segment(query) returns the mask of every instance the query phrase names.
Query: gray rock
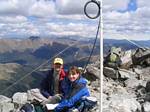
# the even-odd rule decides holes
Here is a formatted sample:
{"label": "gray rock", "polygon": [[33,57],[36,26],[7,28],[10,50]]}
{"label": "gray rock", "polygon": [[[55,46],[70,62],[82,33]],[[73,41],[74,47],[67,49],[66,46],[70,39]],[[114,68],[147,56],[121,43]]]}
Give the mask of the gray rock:
{"label": "gray rock", "polygon": [[12,98],[13,99],[13,103],[22,104],[28,103],[27,102],[27,93],[23,93],[20,92],[16,93],[15,93]]}
{"label": "gray rock", "polygon": [[121,86],[119,85],[113,89],[113,93],[111,94],[113,94],[124,95],[122,94],[127,95],[128,94],[127,90]]}
{"label": "gray rock", "polygon": [[150,112],[150,102],[145,102],[142,106],[143,112]]}
{"label": "gray rock", "polygon": [[126,79],[130,78],[130,76],[127,72],[120,70],[119,71],[120,77]]}
{"label": "gray rock", "polygon": [[116,79],[120,76],[118,76],[118,71],[113,69],[114,68],[104,67],[103,71],[105,76],[111,78]]}
{"label": "gray rock", "polygon": [[137,65],[146,66],[150,66],[150,49],[138,48],[140,49],[137,49],[135,53],[132,57],[133,57],[133,64]]}
{"label": "gray rock", "polygon": [[140,106],[139,102],[135,101],[137,100],[128,96],[122,95],[115,95],[111,96],[109,103],[110,104],[106,104],[108,105],[103,107],[104,111],[105,112],[137,112],[139,110],[140,111],[141,110],[141,106]]}
{"label": "gray rock", "polygon": [[27,93],[28,101],[31,101],[36,100],[40,102],[45,101],[48,99],[43,96],[38,88],[36,88],[34,89],[28,90]]}
{"label": "gray rock", "polygon": [[150,76],[149,78],[150,74],[150,67],[145,67],[147,68],[135,68],[133,69],[135,73],[139,76],[140,76],[140,79],[145,80],[150,80]]}
{"label": "gray rock", "polygon": [[150,102],[150,94],[146,94],[144,100]]}
{"label": "gray rock", "polygon": [[95,67],[99,69],[100,69],[100,61],[99,60],[94,63],[90,64],[90,65]]}
{"label": "gray rock", "polygon": [[100,87],[100,81],[98,80],[94,81],[92,81],[91,84],[92,87],[96,87],[96,88]]}
{"label": "gray rock", "polygon": [[150,82],[149,80],[146,84],[146,87],[145,88],[147,92],[150,92]]}
{"label": "gray rock", "polygon": [[138,74],[142,74],[142,70],[137,68],[134,68],[134,72]]}
{"label": "gray rock", "polygon": [[135,78],[137,76],[134,72],[127,70],[123,69],[119,69],[119,72],[120,78],[124,79]]}
{"label": "gray rock", "polygon": [[14,110],[14,104],[12,103],[0,103],[0,112],[9,112]]}
{"label": "gray rock", "polygon": [[130,50],[126,51],[125,51],[123,55],[121,57],[121,62],[122,60],[121,67],[121,68],[128,69],[130,68],[133,63],[132,62],[132,51]]}
{"label": "gray rock", "polygon": [[100,69],[97,68],[91,65],[88,65],[86,69],[86,72],[85,77],[89,80],[94,80],[99,79],[100,75]]}
{"label": "gray rock", "polygon": [[7,96],[0,95],[0,103],[7,103],[12,101],[11,98],[5,97]]}
{"label": "gray rock", "polygon": [[131,88],[134,89],[143,84],[143,81],[142,80],[138,80],[135,78],[131,78],[133,79],[127,79],[125,82],[125,84],[127,88]]}

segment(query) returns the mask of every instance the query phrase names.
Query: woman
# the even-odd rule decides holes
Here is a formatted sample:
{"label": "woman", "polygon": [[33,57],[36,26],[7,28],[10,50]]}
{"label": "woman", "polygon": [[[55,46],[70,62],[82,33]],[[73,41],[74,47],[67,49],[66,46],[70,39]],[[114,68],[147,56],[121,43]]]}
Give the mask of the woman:
{"label": "woman", "polygon": [[56,108],[55,107],[55,112],[66,112],[70,109],[75,107],[78,103],[79,102],[80,102],[82,97],[85,97],[90,95],[89,92],[89,91],[86,86],[87,82],[87,80],[80,75],[80,70],[75,66],[74,66],[70,68],[68,74],[68,76],[61,82],[63,94],[64,97],[63,98]]}

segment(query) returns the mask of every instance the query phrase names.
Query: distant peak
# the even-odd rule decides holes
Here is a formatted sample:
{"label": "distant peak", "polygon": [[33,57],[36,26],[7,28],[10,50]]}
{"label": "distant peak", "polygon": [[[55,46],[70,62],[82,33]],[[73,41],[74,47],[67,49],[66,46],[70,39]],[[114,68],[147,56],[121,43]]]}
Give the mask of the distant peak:
{"label": "distant peak", "polygon": [[29,39],[33,41],[34,40],[39,40],[41,38],[38,36],[30,36]]}

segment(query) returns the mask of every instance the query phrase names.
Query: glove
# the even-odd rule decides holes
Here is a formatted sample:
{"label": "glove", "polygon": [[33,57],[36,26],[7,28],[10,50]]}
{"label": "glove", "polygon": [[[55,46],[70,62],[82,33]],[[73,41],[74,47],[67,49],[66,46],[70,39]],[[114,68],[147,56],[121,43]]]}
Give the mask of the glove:
{"label": "glove", "polygon": [[53,96],[50,97],[46,100],[41,103],[42,106],[45,107],[47,103],[48,104],[55,104],[59,102],[62,98],[62,95],[60,94],[55,94],[57,95]]}
{"label": "glove", "polygon": [[62,95],[61,94],[57,94],[54,96],[52,96],[49,103],[54,104],[59,103],[62,98]]}

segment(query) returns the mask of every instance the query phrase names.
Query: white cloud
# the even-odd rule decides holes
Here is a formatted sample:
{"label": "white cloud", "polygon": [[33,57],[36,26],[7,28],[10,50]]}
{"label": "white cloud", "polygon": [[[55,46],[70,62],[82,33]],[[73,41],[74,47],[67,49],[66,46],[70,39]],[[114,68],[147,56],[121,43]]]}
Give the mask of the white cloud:
{"label": "white cloud", "polygon": [[0,9],[0,14],[5,15],[17,15],[32,16],[37,16],[42,17],[47,16],[53,13],[55,13],[55,6],[54,2],[50,1],[43,1],[41,0],[37,2],[37,0],[9,0],[5,1],[0,1],[1,6]]}
{"label": "white cloud", "polygon": [[134,15],[135,16],[136,15],[139,19],[143,19],[148,18],[149,20],[150,16],[150,7],[140,7],[142,8],[138,8]]}
{"label": "white cloud", "polygon": [[0,1],[1,6],[0,9],[0,14],[7,15],[18,15],[16,14],[23,15],[27,15],[29,10],[29,6],[30,7],[37,1],[35,0],[7,0],[5,1]]}
{"label": "white cloud", "polygon": [[[56,0],[56,4],[58,12],[58,13],[65,14],[83,14],[84,5],[90,0],[73,0],[75,1],[71,0]],[[104,10],[105,11],[122,10],[123,10],[127,8],[127,2],[128,4],[129,0],[118,0],[120,1],[112,0],[103,0],[103,7],[102,7]],[[91,8],[88,10],[90,10],[94,13],[96,11],[97,11],[96,5],[94,4],[90,4],[88,5],[89,7],[87,8]]]}
{"label": "white cloud", "polygon": [[89,0],[56,0],[56,4],[58,13],[63,14],[83,14],[84,4]]}
{"label": "white cloud", "polygon": [[27,37],[31,35],[48,36],[54,35],[59,36],[63,36],[76,35],[84,37],[94,37],[96,33],[96,27],[97,26],[86,23],[82,23],[78,22],[77,23],[71,22],[67,22],[65,25],[64,23],[60,21],[56,23],[54,22],[45,21],[41,21],[42,19],[39,21],[37,21],[33,23],[29,21],[27,21],[19,23],[13,23],[11,22],[3,24],[0,24],[0,31],[2,35],[1,36],[5,37],[6,34],[6,36],[15,35],[17,37]]}
{"label": "white cloud", "polygon": [[40,17],[51,16],[55,14],[56,12],[55,7],[55,3],[53,2],[48,2],[40,1],[36,3],[30,8],[29,13],[29,15],[34,16]]}
{"label": "white cloud", "polygon": [[9,23],[20,23],[28,21],[26,20],[28,19],[24,16],[18,16],[20,15],[16,16],[0,16],[0,22],[2,23],[6,23],[4,24]]}
{"label": "white cloud", "polygon": [[103,7],[104,11],[103,9],[104,12],[110,11],[123,10],[127,8],[127,4],[129,3],[129,0],[116,0],[118,1],[114,0],[103,0]]}
{"label": "white cloud", "polygon": [[116,11],[111,11],[113,12],[107,12],[103,14],[104,19],[104,21],[106,17],[106,19],[115,20],[120,20],[118,19],[122,20],[126,20],[130,19],[130,15],[129,12],[124,13],[120,13]]}
{"label": "white cloud", "polygon": [[77,23],[61,24],[47,23],[46,26],[47,26],[46,29],[47,32],[45,32],[49,34],[52,35],[50,34],[61,35],[65,36],[72,35],[76,35],[86,37],[91,37],[95,36],[96,32],[96,28],[97,27],[93,26],[87,24]]}
{"label": "white cloud", "polygon": [[[53,35],[78,35],[88,37],[94,37],[96,32],[97,22],[89,19],[83,14],[83,10],[85,3],[90,0],[56,0],[56,4],[51,0],[44,1],[46,0],[39,0],[37,3],[37,0],[0,0],[1,7],[0,8],[0,36],[10,34],[16,34],[25,36],[26,35],[48,35],[46,34]],[[149,20],[150,16],[150,4],[148,0],[137,0],[138,8],[135,12],[128,12],[122,13],[117,11],[119,10],[119,11],[127,9],[127,4],[128,4],[130,0],[118,0],[120,1],[112,0],[103,0],[103,7],[102,5],[103,10],[104,32],[104,36],[107,37],[106,35],[112,35],[112,38],[115,38],[114,34],[120,35],[120,39],[122,34],[127,34],[132,36],[129,38],[135,37],[135,35],[141,35],[141,36],[136,38],[136,39],[140,39],[142,35],[143,33],[143,39],[148,37],[148,34],[150,34],[150,27],[149,29],[150,24]],[[96,12],[96,8],[92,6],[93,7],[88,7],[92,13]],[[31,18],[28,17],[35,17],[35,21]]]}
{"label": "white cloud", "polygon": [[124,34],[120,33],[121,34],[117,33],[113,33],[111,32],[109,33],[107,32],[106,34],[104,33],[105,34],[104,37],[104,38],[115,39],[119,39],[120,40],[121,39],[130,40],[128,41],[133,40],[149,40],[150,38],[149,39],[149,34],[144,34],[140,33],[136,34],[129,34],[131,35],[126,34],[122,33]]}
{"label": "white cloud", "polygon": [[137,3],[139,8],[144,7],[149,7],[150,5],[150,4],[149,0],[137,0]]}
{"label": "white cloud", "polygon": [[[150,24],[149,20],[150,16],[150,2],[149,4],[148,0],[137,0],[138,7],[136,11],[126,12],[125,13],[117,12],[118,8],[117,10],[112,8],[108,7],[111,2],[112,4],[112,1],[108,3],[109,4],[103,7],[107,7],[109,8],[104,8],[103,18],[104,22],[104,34],[105,38],[113,36],[111,37],[114,38],[119,38],[120,35],[120,40],[123,36],[124,35],[128,35],[128,38],[133,39],[150,39],[149,35],[150,33],[150,27],[149,29]],[[115,3],[114,1],[114,3],[113,6]]]}
{"label": "white cloud", "polygon": [[13,22],[7,23],[0,25],[1,26],[0,29],[1,36],[3,36],[4,38],[8,37],[6,38],[11,37],[18,37],[22,38],[23,37],[27,37],[31,35],[39,35],[40,33],[39,34],[39,29],[33,24],[26,21],[27,22],[15,23],[11,23]]}

